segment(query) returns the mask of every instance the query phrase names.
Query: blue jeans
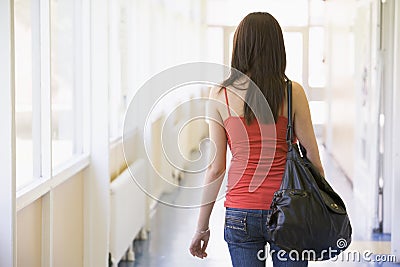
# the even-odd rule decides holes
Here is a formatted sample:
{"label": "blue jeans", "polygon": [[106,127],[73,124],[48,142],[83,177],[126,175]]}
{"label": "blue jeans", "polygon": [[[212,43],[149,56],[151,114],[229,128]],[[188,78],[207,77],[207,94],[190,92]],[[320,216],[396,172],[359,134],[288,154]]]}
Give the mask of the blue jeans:
{"label": "blue jeans", "polygon": [[[266,246],[268,238],[266,227],[267,218],[271,211],[272,210],[257,210],[230,208],[226,208],[224,234],[224,238],[228,245],[233,267],[265,267],[266,258],[270,256],[266,251]],[[308,261],[297,261],[274,244],[270,244],[270,250],[272,255],[273,267],[280,267],[289,266],[297,267],[308,266]]]}

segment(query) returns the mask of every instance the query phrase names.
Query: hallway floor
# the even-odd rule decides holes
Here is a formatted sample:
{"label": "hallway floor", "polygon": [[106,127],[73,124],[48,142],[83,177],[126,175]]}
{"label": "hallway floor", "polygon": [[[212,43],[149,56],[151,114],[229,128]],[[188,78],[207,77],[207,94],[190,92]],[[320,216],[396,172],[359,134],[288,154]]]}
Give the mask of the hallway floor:
{"label": "hallway floor", "polygon": [[[223,237],[224,214],[223,199],[219,199],[216,203],[210,220],[211,238],[207,249],[208,257],[202,260],[197,258],[192,257],[188,250],[191,239],[196,226],[198,209],[188,209],[172,207],[159,203],[151,220],[151,228],[148,239],[143,241],[135,241],[134,245],[135,247],[136,259],[134,262],[127,262],[121,261],[118,267],[172,267],[189,266],[193,267],[197,266],[208,267],[229,267],[231,264],[228,249]],[[354,213],[354,204],[351,185],[335,162],[321,145],[320,150],[323,163],[328,180],[334,188],[342,197],[345,201],[349,212],[354,231],[353,242],[348,250],[362,252],[368,250],[376,254],[390,254],[390,236],[381,235],[368,237],[362,236],[357,233],[357,224],[363,223],[358,221]],[[400,266],[400,264],[358,261],[338,261],[334,262],[332,261],[320,262],[310,262],[308,266],[329,266],[333,265],[340,266],[344,265],[349,266],[382,266],[386,267],[395,266]],[[170,194],[163,195],[164,200],[168,200],[172,203],[176,201],[181,203],[182,199],[191,199],[201,197],[199,196],[189,195],[182,191],[178,190]],[[203,175],[199,174],[183,178],[183,185],[188,186],[195,186],[202,183]],[[267,261],[267,266],[272,266],[272,262]]]}

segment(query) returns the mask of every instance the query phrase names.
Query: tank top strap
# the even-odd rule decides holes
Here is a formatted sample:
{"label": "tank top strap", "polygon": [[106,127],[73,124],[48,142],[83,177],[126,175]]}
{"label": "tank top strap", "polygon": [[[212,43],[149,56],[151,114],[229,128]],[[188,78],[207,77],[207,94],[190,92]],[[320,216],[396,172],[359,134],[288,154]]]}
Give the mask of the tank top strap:
{"label": "tank top strap", "polygon": [[226,87],[223,87],[224,92],[225,96],[226,103],[227,105],[227,110],[230,117],[231,115],[229,104],[227,92]]}

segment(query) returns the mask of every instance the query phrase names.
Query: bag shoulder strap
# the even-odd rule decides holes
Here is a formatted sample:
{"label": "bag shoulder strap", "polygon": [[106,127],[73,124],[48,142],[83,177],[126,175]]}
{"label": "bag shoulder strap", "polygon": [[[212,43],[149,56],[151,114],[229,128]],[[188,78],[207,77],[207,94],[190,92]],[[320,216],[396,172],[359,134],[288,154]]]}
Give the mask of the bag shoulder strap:
{"label": "bag shoulder strap", "polygon": [[287,100],[288,108],[287,106],[288,113],[287,117],[288,119],[287,128],[286,141],[290,150],[291,147],[293,142],[293,131],[292,112],[292,84],[291,80],[287,79]]}

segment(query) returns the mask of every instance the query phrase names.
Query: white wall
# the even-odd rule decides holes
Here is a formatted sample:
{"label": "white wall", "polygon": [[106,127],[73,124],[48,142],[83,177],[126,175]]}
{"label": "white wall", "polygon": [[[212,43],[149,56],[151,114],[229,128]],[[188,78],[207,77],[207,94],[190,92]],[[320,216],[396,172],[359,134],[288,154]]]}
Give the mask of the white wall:
{"label": "white wall", "polygon": [[[73,177],[54,189],[53,194],[53,262],[53,266],[77,266],[75,267],[83,266],[83,175],[81,173]],[[38,267],[42,266],[42,238],[43,234],[42,225],[42,199],[40,198],[33,203],[19,211],[17,217],[17,266],[25,267],[26,266]]]}
{"label": "white wall", "polygon": [[372,233],[372,230],[378,226],[378,177],[377,173],[378,167],[378,141],[379,94],[381,87],[380,75],[382,68],[379,52],[379,13],[380,0],[349,1],[337,0],[326,2],[328,16],[327,21],[328,37],[327,41],[328,49],[328,70],[329,68],[327,91],[329,106],[329,111],[327,129],[327,141],[328,149],[332,154],[346,174],[352,180],[354,196],[352,210],[354,210],[352,215],[361,218],[354,231],[355,238],[364,238]]}
{"label": "white wall", "polygon": [[100,266],[104,266],[108,264],[109,223],[110,219],[109,196],[109,130],[108,124],[109,122],[108,104],[109,72],[109,32],[107,31],[109,24],[109,0],[90,0],[90,46],[89,50],[91,55],[90,60],[90,95],[90,109],[87,111],[91,113],[89,141],[91,161],[84,173],[83,208],[84,217],[83,230],[84,239],[83,250],[83,265],[89,267]]}
{"label": "white wall", "polygon": [[42,266],[41,264],[42,230],[42,202],[40,198],[38,200],[18,212],[17,219],[17,260],[18,266],[24,267],[27,266],[38,267]]}
{"label": "white wall", "polygon": [[392,138],[391,143],[393,146],[391,159],[392,169],[392,182],[393,182],[391,190],[391,211],[388,211],[392,214],[391,223],[392,227],[391,238],[391,253],[396,255],[397,261],[400,261],[400,228],[398,224],[400,220],[400,196],[399,192],[400,184],[400,165],[398,164],[400,161],[400,143],[398,139],[400,135],[400,123],[396,123],[400,121],[400,106],[397,104],[400,103],[400,54],[398,48],[400,45],[400,2],[395,1],[394,40],[394,54],[393,89],[393,104]]}
{"label": "white wall", "polygon": [[62,267],[74,266],[78,267],[83,266],[83,216],[84,218],[83,209],[83,174],[81,173],[66,181],[64,184],[54,189],[53,224],[54,222],[53,228],[54,234],[53,241],[54,249],[53,247],[54,262],[53,266]]}
{"label": "white wall", "polygon": [[[326,13],[327,15],[325,23],[326,34],[327,70],[328,70],[326,91],[328,106],[328,114],[326,143],[328,148],[350,179],[354,177],[354,159],[355,151],[354,128],[356,124],[356,119],[355,115],[356,111],[355,98],[356,91],[355,82],[353,71],[354,67],[354,47],[352,41],[355,7],[354,1],[333,1],[331,2],[326,2]],[[340,17],[336,14],[342,14]]]}
{"label": "white wall", "polygon": [[355,140],[354,175],[353,184],[355,213],[360,222],[355,230],[356,236],[362,238],[371,235],[374,228],[378,227],[378,218],[377,214],[378,210],[378,176],[377,172],[378,168],[378,125],[379,109],[380,75],[381,67],[379,53],[379,35],[380,31],[379,26],[379,9],[380,1],[370,0],[372,1],[359,1],[357,8],[356,19],[354,28],[355,36],[355,46],[356,50],[355,59],[355,78],[356,96],[355,100],[356,108]]}

